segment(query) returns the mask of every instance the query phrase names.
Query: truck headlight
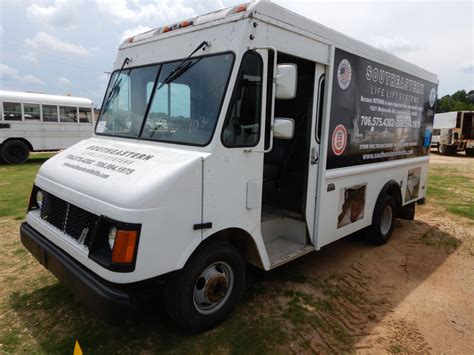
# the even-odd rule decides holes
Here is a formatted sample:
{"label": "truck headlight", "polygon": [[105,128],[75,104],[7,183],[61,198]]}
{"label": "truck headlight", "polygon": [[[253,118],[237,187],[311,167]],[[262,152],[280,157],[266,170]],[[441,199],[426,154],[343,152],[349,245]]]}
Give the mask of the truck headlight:
{"label": "truck headlight", "polygon": [[115,240],[117,232],[117,228],[115,227],[111,227],[108,234],[108,242],[111,250],[113,250],[115,242]]}
{"label": "truck headlight", "polygon": [[41,210],[41,208],[43,203],[44,197],[43,191],[39,189],[38,189],[36,193],[35,199],[36,197],[36,203]]}
{"label": "truck headlight", "polygon": [[101,216],[94,229],[94,233],[89,246],[89,258],[106,268],[113,271],[120,272],[131,272],[135,270],[136,259],[137,255],[141,226],[140,224],[128,223],[114,220],[105,216]]}

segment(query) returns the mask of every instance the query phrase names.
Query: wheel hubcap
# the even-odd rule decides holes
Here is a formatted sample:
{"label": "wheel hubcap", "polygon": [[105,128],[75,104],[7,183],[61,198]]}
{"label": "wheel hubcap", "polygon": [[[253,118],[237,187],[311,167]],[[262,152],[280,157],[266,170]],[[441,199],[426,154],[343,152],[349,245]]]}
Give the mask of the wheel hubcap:
{"label": "wheel hubcap", "polygon": [[199,312],[203,314],[210,314],[215,312],[223,306],[229,297],[233,288],[234,278],[233,272],[230,266],[224,262],[217,262],[208,266],[197,279],[194,289],[193,296],[194,305]]}
{"label": "wheel hubcap", "polygon": [[389,231],[391,227],[392,222],[392,218],[393,212],[391,206],[387,205],[384,208],[381,219],[380,228],[381,234],[386,235]]}

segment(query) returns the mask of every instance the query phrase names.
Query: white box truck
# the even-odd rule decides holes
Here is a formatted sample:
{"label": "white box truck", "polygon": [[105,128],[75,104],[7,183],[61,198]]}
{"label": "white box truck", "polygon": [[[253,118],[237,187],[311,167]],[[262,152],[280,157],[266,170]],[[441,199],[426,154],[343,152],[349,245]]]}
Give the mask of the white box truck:
{"label": "white box truck", "polygon": [[440,154],[445,155],[455,155],[459,152],[465,151],[467,156],[474,156],[474,112],[470,111],[455,111],[435,114],[434,119],[431,147],[437,149]]}
{"label": "white box truck", "polygon": [[21,228],[21,240],[31,253],[88,305],[108,318],[122,317],[147,287],[161,283],[165,308],[173,320],[186,329],[196,331],[208,330],[226,318],[244,289],[246,262],[268,271],[364,228],[372,242],[383,245],[392,233],[396,218],[414,218],[415,201],[425,199],[431,134],[438,77],[418,67],[316,23],[269,2],[254,2],[200,16],[129,38],[120,47],[93,137],[67,149],[44,163],[36,177],[26,219]]}

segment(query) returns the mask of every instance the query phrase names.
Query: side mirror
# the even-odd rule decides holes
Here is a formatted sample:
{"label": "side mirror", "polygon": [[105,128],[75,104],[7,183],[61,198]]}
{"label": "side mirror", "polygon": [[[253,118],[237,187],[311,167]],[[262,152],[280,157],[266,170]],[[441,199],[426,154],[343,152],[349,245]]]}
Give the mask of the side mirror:
{"label": "side mirror", "polygon": [[289,118],[275,118],[274,122],[273,133],[273,137],[279,139],[292,139],[294,135],[295,124],[293,119]]}
{"label": "side mirror", "polygon": [[297,64],[279,64],[277,67],[276,84],[276,88],[275,99],[291,99],[295,98],[296,94],[297,82]]}

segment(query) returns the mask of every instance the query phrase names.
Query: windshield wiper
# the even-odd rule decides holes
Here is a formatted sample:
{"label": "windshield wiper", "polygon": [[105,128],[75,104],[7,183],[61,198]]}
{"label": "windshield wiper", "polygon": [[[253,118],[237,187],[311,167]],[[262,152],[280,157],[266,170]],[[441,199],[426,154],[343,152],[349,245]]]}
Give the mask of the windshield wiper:
{"label": "windshield wiper", "polygon": [[156,90],[157,91],[160,89],[165,85],[175,80],[192,67],[198,61],[194,62],[193,63],[190,59],[196,52],[202,48],[210,46],[209,42],[205,41],[203,41],[196,49],[177,65],[175,69],[172,70],[159,86]]}
{"label": "windshield wiper", "polygon": [[127,57],[126,57],[123,62],[121,67],[117,74],[117,75],[110,91],[105,101],[104,107],[102,111],[105,112],[113,99],[116,97],[120,90],[120,85],[123,79],[119,79],[120,75],[124,68],[130,61],[131,60]]}

